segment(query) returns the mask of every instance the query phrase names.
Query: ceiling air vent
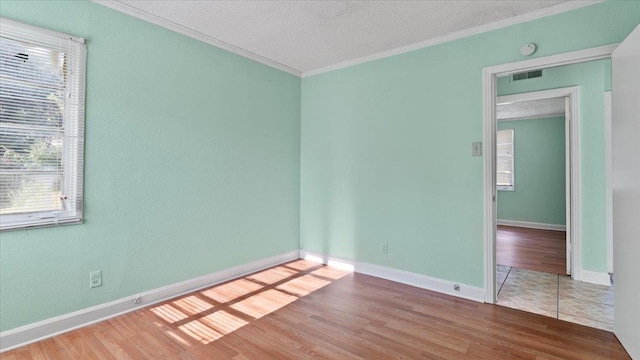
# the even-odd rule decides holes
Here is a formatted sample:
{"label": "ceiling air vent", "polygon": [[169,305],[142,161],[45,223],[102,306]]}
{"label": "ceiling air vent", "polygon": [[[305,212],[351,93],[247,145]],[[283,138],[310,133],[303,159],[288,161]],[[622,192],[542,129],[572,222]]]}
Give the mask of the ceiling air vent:
{"label": "ceiling air vent", "polygon": [[512,76],[512,81],[517,81],[529,79],[542,77],[542,70],[535,70],[533,71],[520,73],[514,74]]}

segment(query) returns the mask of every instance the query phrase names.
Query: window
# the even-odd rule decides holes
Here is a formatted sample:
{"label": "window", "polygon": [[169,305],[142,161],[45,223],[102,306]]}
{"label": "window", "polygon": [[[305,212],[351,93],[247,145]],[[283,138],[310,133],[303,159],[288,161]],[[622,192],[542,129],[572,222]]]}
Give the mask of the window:
{"label": "window", "polygon": [[514,191],[514,129],[509,129],[507,130],[501,130],[497,131],[497,161],[496,165],[497,169],[497,189],[500,190]]}
{"label": "window", "polygon": [[1,17],[0,36],[0,230],[49,225],[82,222],[83,196],[84,102],[86,50],[84,40],[23,24]]}

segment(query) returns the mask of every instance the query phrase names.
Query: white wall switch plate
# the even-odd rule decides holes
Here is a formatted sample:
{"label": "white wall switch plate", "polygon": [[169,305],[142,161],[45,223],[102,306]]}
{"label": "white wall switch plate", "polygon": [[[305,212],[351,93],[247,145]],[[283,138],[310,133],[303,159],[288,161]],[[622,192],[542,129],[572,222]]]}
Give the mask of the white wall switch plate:
{"label": "white wall switch plate", "polygon": [[482,143],[480,142],[473,142],[472,145],[472,156],[482,156]]}

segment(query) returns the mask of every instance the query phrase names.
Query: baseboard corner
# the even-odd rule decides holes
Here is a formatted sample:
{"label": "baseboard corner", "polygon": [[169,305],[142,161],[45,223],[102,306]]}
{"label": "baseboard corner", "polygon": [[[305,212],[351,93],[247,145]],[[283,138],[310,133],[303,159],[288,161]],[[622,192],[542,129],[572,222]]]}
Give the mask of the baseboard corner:
{"label": "baseboard corner", "polygon": [[300,253],[300,257],[304,259],[330,265],[351,269],[355,272],[397,282],[408,285],[478,302],[485,302],[485,296],[483,288],[432,277],[421,274],[369,263],[357,261],[350,259],[311,252],[301,249]]}
{"label": "baseboard corner", "polygon": [[611,278],[609,274],[605,272],[597,272],[586,270],[581,270],[581,281],[598,285],[611,286]]}

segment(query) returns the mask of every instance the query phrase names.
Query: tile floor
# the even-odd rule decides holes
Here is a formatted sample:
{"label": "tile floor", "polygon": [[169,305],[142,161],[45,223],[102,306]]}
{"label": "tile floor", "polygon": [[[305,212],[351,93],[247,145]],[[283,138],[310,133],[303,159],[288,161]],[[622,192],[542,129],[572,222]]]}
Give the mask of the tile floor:
{"label": "tile floor", "polygon": [[498,305],[509,307],[560,319],[613,332],[613,287],[592,284],[573,280],[567,276],[528,270],[513,267],[498,265],[497,270]]}

